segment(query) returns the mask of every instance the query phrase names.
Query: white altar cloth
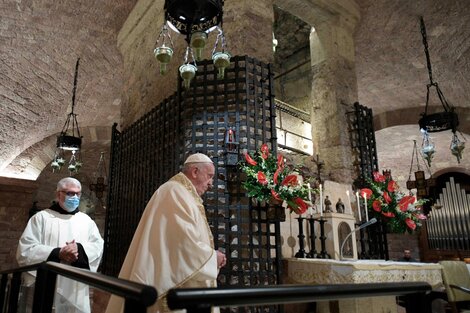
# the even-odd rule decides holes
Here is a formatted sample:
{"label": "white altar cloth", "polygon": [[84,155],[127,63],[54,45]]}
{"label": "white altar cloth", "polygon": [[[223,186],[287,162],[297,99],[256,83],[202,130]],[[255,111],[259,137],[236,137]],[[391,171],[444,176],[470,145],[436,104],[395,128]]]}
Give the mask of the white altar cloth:
{"label": "white altar cloth", "polygon": [[443,286],[442,282],[441,265],[434,263],[404,262],[377,260],[352,260],[342,261],[326,259],[304,259],[292,258],[286,260],[286,277],[289,283],[310,284],[334,284],[357,283],[390,282],[419,281],[427,282],[434,288],[439,288]]}
{"label": "white altar cloth", "polygon": [[[327,259],[309,259],[291,258],[285,260],[284,275],[284,279],[283,283],[290,284],[310,284],[314,285],[327,284],[375,283],[386,282],[397,282],[414,281],[427,282],[435,289],[443,288],[441,269],[441,265],[436,263],[402,262],[379,260],[347,260],[343,261]],[[368,308],[368,313],[390,312],[397,313],[397,308],[395,297],[391,296],[384,297],[376,297],[338,300],[337,304],[338,308],[332,311],[331,306],[327,301],[317,302],[317,313],[324,313],[339,312],[342,313],[364,313],[363,308]],[[294,312],[299,313],[300,309],[294,310],[286,310],[287,313]]]}

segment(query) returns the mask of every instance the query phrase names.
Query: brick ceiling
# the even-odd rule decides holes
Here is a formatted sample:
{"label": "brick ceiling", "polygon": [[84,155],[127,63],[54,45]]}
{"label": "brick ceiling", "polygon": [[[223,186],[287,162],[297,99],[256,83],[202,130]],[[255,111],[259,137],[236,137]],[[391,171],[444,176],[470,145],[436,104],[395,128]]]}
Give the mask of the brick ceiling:
{"label": "brick ceiling", "polygon": [[[75,112],[85,135],[96,139],[95,130],[110,126],[115,122],[119,122],[123,76],[122,59],[116,47],[116,35],[137,0],[76,0],[5,0],[0,5],[0,175],[14,175],[18,177],[34,162],[39,173],[52,157],[55,137],[60,131],[71,108],[71,96],[76,58],[81,57]],[[359,101],[374,110],[378,129],[382,129],[379,137],[386,142],[378,142],[381,164],[385,167],[392,166],[398,150],[386,143],[387,137],[396,135],[395,125],[415,124],[424,107],[428,76],[419,25],[419,16],[424,16],[427,28],[429,47],[434,75],[445,96],[460,112],[461,128],[469,138],[470,131],[470,1],[466,0],[394,0],[356,0],[362,13],[355,37]],[[402,127],[399,135],[406,139],[417,134],[417,125]],[[447,137],[442,143],[436,141],[436,145],[448,147]],[[300,38],[297,47],[305,37],[285,35],[290,38]],[[42,153],[41,161],[36,159]]]}

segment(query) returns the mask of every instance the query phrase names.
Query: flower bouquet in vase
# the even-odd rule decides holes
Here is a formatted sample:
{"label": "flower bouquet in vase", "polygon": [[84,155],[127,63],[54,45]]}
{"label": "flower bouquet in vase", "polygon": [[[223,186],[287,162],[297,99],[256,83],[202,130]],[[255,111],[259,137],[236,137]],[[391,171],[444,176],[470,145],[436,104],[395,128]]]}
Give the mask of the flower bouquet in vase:
{"label": "flower bouquet in vase", "polygon": [[295,168],[286,164],[283,155],[278,153],[277,157],[270,152],[267,144],[263,144],[259,150],[253,153],[245,153],[245,161],[240,162],[239,167],[246,175],[246,180],[243,185],[247,192],[247,195],[257,202],[280,206],[291,209],[289,210],[298,214],[304,214],[311,203],[308,201],[309,187],[303,178]]}
{"label": "flower bouquet in vase", "polygon": [[360,196],[367,198],[367,207],[372,209],[372,214],[381,219],[387,226],[388,231],[394,233],[403,233],[407,232],[411,233],[419,229],[422,225],[421,221],[427,218],[421,210],[424,203],[429,200],[423,199],[417,200],[415,196],[411,195],[405,195],[403,192],[399,191],[399,187],[396,182],[392,179],[390,175],[383,175],[375,171],[372,179],[366,179],[368,186],[360,190]]}

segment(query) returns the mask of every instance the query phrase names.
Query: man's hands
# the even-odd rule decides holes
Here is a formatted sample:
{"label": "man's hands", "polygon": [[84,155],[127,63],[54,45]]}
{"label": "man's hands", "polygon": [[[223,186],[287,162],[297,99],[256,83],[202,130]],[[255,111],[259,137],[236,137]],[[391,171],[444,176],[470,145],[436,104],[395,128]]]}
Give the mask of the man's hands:
{"label": "man's hands", "polygon": [[78,248],[76,243],[74,239],[70,242],[66,242],[66,246],[62,247],[59,253],[59,258],[66,263],[70,264],[74,262],[78,259]]}
{"label": "man's hands", "polygon": [[216,250],[217,256],[217,261],[218,269],[219,269],[224,266],[226,265],[226,258],[225,254],[221,252],[218,250]]}

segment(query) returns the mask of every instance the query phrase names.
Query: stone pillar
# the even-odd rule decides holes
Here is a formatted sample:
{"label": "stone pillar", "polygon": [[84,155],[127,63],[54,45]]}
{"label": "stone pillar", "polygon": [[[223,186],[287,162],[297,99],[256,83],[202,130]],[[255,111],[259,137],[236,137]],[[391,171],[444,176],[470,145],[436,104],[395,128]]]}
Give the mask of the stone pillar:
{"label": "stone pillar", "polygon": [[350,136],[346,113],[352,111],[352,105],[357,99],[357,84],[355,71],[353,35],[354,28],[358,19],[358,13],[354,16],[354,12],[338,11],[333,6],[330,10],[335,13],[328,18],[315,25],[310,37],[311,60],[313,80],[311,98],[312,104],[311,119],[314,150],[325,163],[327,178],[338,182],[351,183],[357,175],[354,168]]}
{"label": "stone pillar", "polygon": [[[121,124],[123,128],[127,127],[148,111],[176,92],[177,84],[178,67],[183,63],[183,58],[186,47],[185,37],[171,31],[171,35],[175,47],[173,57],[168,66],[168,72],[165,76],[161,76],[158,71],[158,63],[153,54],[153,50],[160,31],[164,22],[164,0],[139,0],[118,34],[118,47],[123,56],[124,66],[124,80],[123,101],[121,109]],[[255,1],[239,0],[237,1],[225,1],[223,21],[223,27],[227,42],[227,48],[232,55],[248,55],[264,62],[271,62],[273,58],[272,43],[272,26],[274,17],[272,0],[261,0]],[[203,53],[203,59],[210,59],[217,32],[209,33],[207,45]]]}
{"label": "stone pillar", "polygon": [[232,55],[248,55],[266,63],[269,63],[273,61],[272,37],[274,17],[273,4],[273,0],[260,0],[254,1],[238,0],[236,1],[225,1],[224,8],[223,27],[226,34],[228,49]]}

